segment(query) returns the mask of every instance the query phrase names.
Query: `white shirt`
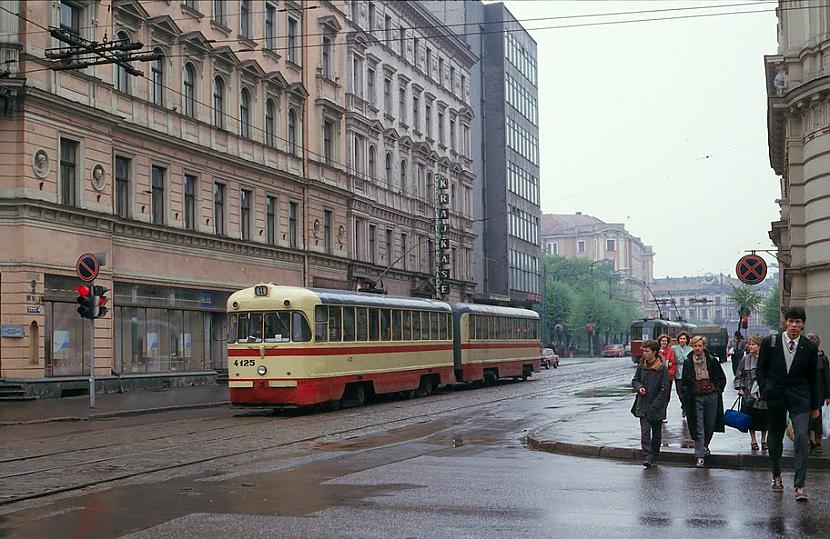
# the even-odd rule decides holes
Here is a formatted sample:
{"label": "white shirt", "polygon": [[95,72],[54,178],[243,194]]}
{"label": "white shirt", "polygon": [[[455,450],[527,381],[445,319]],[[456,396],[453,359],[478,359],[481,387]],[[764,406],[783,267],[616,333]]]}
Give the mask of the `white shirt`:
{"label": "white shirt", "polygon": [[789,373],[798,346],[800,335],[794,339],[793,338],[794,345],[792,350],[790,350],[790,341],[792,341],[785,330],[782,334],[782,341],[785,361],[786,365],[787,373]]}

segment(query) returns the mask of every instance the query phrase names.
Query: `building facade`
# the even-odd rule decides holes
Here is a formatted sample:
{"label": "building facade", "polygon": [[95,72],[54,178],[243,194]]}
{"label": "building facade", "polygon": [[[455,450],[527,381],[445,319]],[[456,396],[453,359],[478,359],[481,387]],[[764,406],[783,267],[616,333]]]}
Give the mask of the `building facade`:
{"label": "building facade", "polygon": [[[347,160],[354,189],[348,216],[353,239],[353,276],[359,279],[376,280],[378,265],[389,268],[383,283],[397,281],[401,293],[431,295],[436,254],[448,256],[449,281],[456,297],[468,298],[473,292],[473,226],[472,197],[474,176],[470,142],[471,126],[474,116],[469,101],[470,72],[477,60],[463,41],[419,2],[380,2],[352,1],[347,17],[350,31],[345,61],[346,132]],[[436,245],[434,224],[436,188],[441,178],[447,180],[449,219],[449,246]]]}
{"label": "building facade", "polygon": [[[446,36],[423,38],[419,48],[405,29],[431,22],[421,9],[377,2],[214,1],[64,0],[0,0],[1,55],[10,61],[8,77],[0,78],[0,269],[0,378],[32,381],[71,380],[88,375],[89,333],[75,309],[75,262],[82,252],[103,253],[107,260],[96,283],[113,290],[109,314],[95,322],[95,375],[103,380],[117,379],[122,387],[164,378],[166,383],[201,383],[226,366],[223,342],[227,294],[258,282],[354,289],[381,278],[390,293],[430,293],[434,269],[423,239],[430,231],[431,200],[416,176],[421,158],[425,173],[445,171],[455,180],[458,211],[449,233],[458,257],[448,299],[459,300],[473,287],[465,250],[472,247],[470,212],[464,213],[463,189],[472,183],[472,168],[462,149],[463,126],[471,118],[459,84],[452,92],[447,75],[439,85],[438,50],[442,51],[445,75],[453,65],[459,78],[475,59]],[[62,44],[44,29],[54,25],[84,39],[139,41],[161,59],[134,65],[145,73],[136,77],[118,65],[99,65],[80,70],[52,71],[44,53]],[[372,83],[378,99],[384,98],[387,74],[398,93],[406,77],[434,97],[434,141],[407,131],[390,107],[372,111],[367,96]],[[392,31],[410,52],[433,50],[432,77],[421,76],[391,38]],[[455,155],[449,140],[453,112],[457,123]],[[356,26],[354,14],[367,19],[362,30]],[[373,5],[376,20],[367,22]]]}
{"label": "building facade", "polygon": [[476,301],[509,303],[529,307],[541,301],[540,192],[537,43],[502,3],[484,4],[477,0],[459,2],[423,1],[436,16],[464,35],[470,49],[480,60],[471,73],[472,78],[470,100],[474,113],[471,140],[476,182],[473,203],[474,212]]}
{"label": "building facade", "polygon": [[830,191],[830,159],[826,149],[830,141],[830,63],[828,31],[830,27],[830,12],[824,4],[779,2],[778,17],[778,53],[765,57],[768,104],[767,116],[770,164],[780,179],[780,219],[772,223],[770,237],[778,249],[779,273],[782,307],[801,306],[806,308],[809,327],[820,329],[830,326],[830,206],[827,202]]}
{"label": "building facade", "polygon": [[609,260],[613,262],[613,271],[625,274],[624,280],[636,290],[636,296],[647,313],[654,311],[653,296],[648,290],[653,281],[653,265],[654,253],[652,247],[643,243],[639,237],[634,236],[626,230],[624,224],[616,223],[607,223],[595,217],[576,212],[575,214],[543,214],[541,218],[541,240],[542,248],[546,253],[565,257],[581,257],[596,261]]}

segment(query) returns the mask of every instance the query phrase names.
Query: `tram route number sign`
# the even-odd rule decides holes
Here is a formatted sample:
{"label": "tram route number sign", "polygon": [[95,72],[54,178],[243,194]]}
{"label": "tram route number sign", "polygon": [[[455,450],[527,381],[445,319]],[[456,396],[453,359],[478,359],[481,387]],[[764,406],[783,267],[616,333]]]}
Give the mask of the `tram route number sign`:
{"label": "tram route number sign", "polygon": [[87,282],[91,282],[95,280],[99,273],[100,265],[98,258],[94,255],[90,253],[85,253],[78,258],[76,265],[77,276],[83,281]]}
{"label": "tram route number sign", "polygon": [[767,266],[765,260],[757,254],[750,254],[742,257],[736,264],[736,273],[739,279],[744,283],[750,285],[755,285],[760,283],[765,279],[767,272]]}

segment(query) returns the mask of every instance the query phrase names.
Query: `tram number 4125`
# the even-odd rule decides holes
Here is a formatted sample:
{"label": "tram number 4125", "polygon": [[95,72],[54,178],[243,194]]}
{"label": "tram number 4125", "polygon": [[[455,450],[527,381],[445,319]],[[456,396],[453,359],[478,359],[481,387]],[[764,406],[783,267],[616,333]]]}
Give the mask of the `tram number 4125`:
{"label": "tram number 4125", "polygon": [[233,364],[235,366],[256,366],[255,361],[254,359],[242,359],[240,360],[235,360]]}

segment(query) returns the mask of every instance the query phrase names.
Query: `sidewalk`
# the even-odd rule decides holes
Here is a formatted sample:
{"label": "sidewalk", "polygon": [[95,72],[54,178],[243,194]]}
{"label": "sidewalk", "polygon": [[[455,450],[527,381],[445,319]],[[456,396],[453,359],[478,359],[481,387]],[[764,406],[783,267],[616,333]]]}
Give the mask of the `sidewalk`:
{"label": "sidewalk", "polygon": [[[594,405],[572,417],[552,423],[529,433],[528,442],[531,448],[542,451],[579,456],[619,459],[641,462],[639,422],[630,412],[634,397],[629,387],[597,388]],[[711,454],[706,460],[706,468],[757,468],[768,469],[770,465],[767,452],[750,450],[750,435],[727,426],[724,433],[716,432],[710,445]],[[672,463],[692,467],[695,463],[693,444],[686,437],[685,423],[677,396],[672,387],[672,395],[668,411],[668,420],[663,429],[663,444],[659,461],[664,464]],[[830,440],[824,440],[822,455],[811,455],[809,465],[810,470],[830,470]],[[732,386],[731,363],[723,363],[724,371],[727,375],[728,385],[723,397],[725,409],[729,408],[738,396]],[[786,469],[793,469],[793,443],[785,436],[782,464]],[[759,446],[761,433],[757,433]]]}
{"label": "sidewalk", "polygon": [[15,402],[0,402],[0,426],[61,421],[83,420],[191,408],[197,408],[228,405],[228,387],[224,385],[210,386],[171,389],[155,391],[139,391],[116,394],[96,395],[96,409],[89,409],[89,395],[83,396]]}

